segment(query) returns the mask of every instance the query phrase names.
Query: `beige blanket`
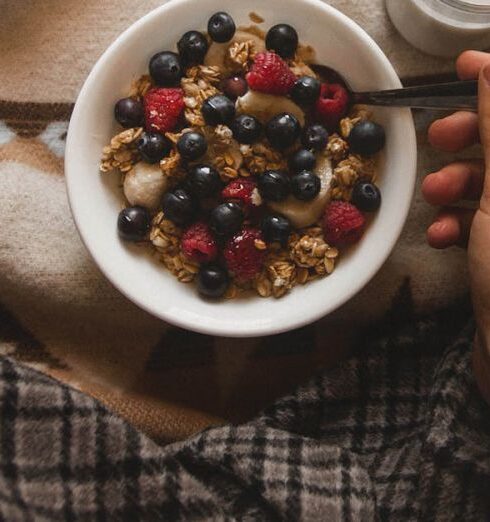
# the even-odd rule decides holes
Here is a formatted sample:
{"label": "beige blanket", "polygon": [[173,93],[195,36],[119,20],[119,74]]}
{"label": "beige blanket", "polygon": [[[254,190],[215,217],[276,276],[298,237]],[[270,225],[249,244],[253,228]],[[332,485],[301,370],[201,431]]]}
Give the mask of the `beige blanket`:
{"label": "beige blanket", "polygon": [[[361,327],[388,312],[397,294],[400,313],[410,314],[413,306],[423,310],[437,307],[466,292],[465,256],[456,249],[445,252],[431,251],[424,242],[424,230],[433,212],[416,196],[405,231],[395,251],[374,280],[360,294],[340,310],[316,324],[282,336],[248,340],[213,338],[173,328],[141,311],[117,292],[101,275],[80,242],[68,208],[63,177],[64,140],[72,105],[90,68],[110,42],[136,19],[161,3],[156,0],[83,1],[73,0],[2,0],[0,23],[0,280],[0,352],[28,362],[43,371],[94,395],[161,442],[182,438],[210,424],[247,419],[265,405],[320,369],[336,362],[348,352]],[[428,57],[410,47],[396,33],[385,14],[382,0],[331,0],[333,4],[361,24],[381,46],[406,82],[449,74],[454,67],[450,61]],[[419,141],[419,179],[448,160],[447,156],[429,151],[424,132],[433,115],[418,114],[416,118]]]}

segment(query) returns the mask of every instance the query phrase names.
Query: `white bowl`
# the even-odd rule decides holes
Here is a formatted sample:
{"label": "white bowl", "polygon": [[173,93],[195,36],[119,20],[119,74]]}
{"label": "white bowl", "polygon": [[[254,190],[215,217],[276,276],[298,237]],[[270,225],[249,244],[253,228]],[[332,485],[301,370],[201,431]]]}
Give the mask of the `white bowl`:
{"label": "white bowl", "polygon": [[226,0],[173,0],[151,12],[129,28],[109,47],[94,67],[81,90],[71,119],[67,141],[65,167],[71,209],[83,241],[103,273],[129,299],[155,316],[181,327],[213,335],[248,337],[278,333],[310,323],[333,311],[359,291],[375,275],[394,247],[406,219],[414,189],[416,166],[416,142],[413,122],[409,109],[381,109],[375,111],[375,119],[385,126],[387,139],[380,179],[383,203],[361,242],[347,255],[342,258],[332,276],[293,289],[290,294],[278,300],[255,297],[231,301],[207,302],[198,297],[193,286],[180,283],[160,264],[142,253],[144,249],[128,247],[117,238],[116,221],[123,199],[117,174],[100,174],[98,168],[102,149],[116,130],[113,114],[114,103],[127,93],[132,80],[146,72],[149,58],[158,51],[173,48],[183,32],[192,29],[205,29],[209,15],[223,8],[233,16],[238,25],[249,25],[249,12],[255,11],[265,18],[264,29],[280,22],[291,23],[297,30],[302,41],[315,47],[318,61],[339,71],[355,90],[396,88],[402,85],[389,61],[377,45],[357,24],[335,9],[318,0]]}

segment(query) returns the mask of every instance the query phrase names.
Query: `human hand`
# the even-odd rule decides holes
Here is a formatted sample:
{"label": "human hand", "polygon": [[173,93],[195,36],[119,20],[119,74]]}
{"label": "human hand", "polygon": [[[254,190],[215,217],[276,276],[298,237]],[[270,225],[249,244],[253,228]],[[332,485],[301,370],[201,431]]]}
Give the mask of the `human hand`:
{"label": "human hand", "polygon": [[[480,141],[484,151],[484,160],[459,161],[449,164],[437,172],[428,175],[423,182],[422,191],[425,198],[430,204],[442,207],[435,220],[427,230],[428,243],[435,248],[446,248],[454,245],[467,246],[471,289],[475,316],[477,324],[477,333],[473,355],[473,365],[478,384],[485,399],[490,403],[490,53],[467,51],[458,58],[456,66],[460,79],[472,79],[479,78],[479,106],[478,113],[458,112],[434,122],[429,129],[429,141],[436,148],[451,152],[457,152]],[[478,211],[458,207],[458,203],[463,200],[479,201]]]}

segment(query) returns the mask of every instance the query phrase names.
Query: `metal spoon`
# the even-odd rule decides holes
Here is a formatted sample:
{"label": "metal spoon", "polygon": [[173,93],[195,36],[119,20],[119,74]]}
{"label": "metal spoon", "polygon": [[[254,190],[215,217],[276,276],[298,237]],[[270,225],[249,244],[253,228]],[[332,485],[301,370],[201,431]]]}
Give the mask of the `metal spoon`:
{"label": "metal spoon", "polygon": [[458,81],[445,83],[408,87],[398,89],[368,92],[350,92],[354,103],[358,103],[370,105],[401,107],[408,107],[426,109],[443,109],[476,111],[478,104],[477,91],[478,93],[478,83],[475,79],[468,81]]}
{"label": "metal spoon", "polygon": [[476,111],[478,106],[478,82],[475,80],[451,82],[408,87],[396,89],[366,92],[353,92],[349,87],[346,81],[335,71],[325,66],[315,64],[312,68],[323,80],[342,83],[349,91],[353,103],[382,106],[419,108],[424,109],[443,109]]}

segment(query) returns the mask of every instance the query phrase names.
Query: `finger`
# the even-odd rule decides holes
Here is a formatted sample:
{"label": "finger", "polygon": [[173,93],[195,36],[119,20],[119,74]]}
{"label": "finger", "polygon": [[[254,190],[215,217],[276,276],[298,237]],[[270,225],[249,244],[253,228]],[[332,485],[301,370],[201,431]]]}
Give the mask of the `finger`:
{"label": "finger", "polygon": [[427,239],[430,246],[437,249],[442,249],[457,245],[458,246],[466,246],[468,242],[471,226],[475,211],[467,209],[451,208],[442,210],[427,231]]}
{"label": "finger", "polygon": [[486,167],[483,193],[480,203],[480,207],[483,212],[490,214],[490,63],[480,70],[479,81],[479,106],[478,110],[480,126],[480,132]]}
{"label": "finger", "polygon": [[468,160],[449,164],[437,172],[428,175],[424,180],[422,184],[422,193],[424,197],[429,204],[440,206],[446,206],[454,204],[461,200],[471,200],[476,201],[480,199],[483,187],[484,175],[484,163],[480,160]]}
{"label": "finger", "polygon": [[428,138],[431,145],[438,149],[449,152],[458,152],[469,146],[473,145],[479,141],[478,115],[472,112],[459,111],[449,116],[435,121],[429,126],[428,134]]}
{"label": "finger", "polygon": [[490,64],[490,54],[479,51],[464,51],[458,58],[456,62],[456,67],[458,75],[462,80],[466,80],[477,79],[480,71],[485,65]]}

